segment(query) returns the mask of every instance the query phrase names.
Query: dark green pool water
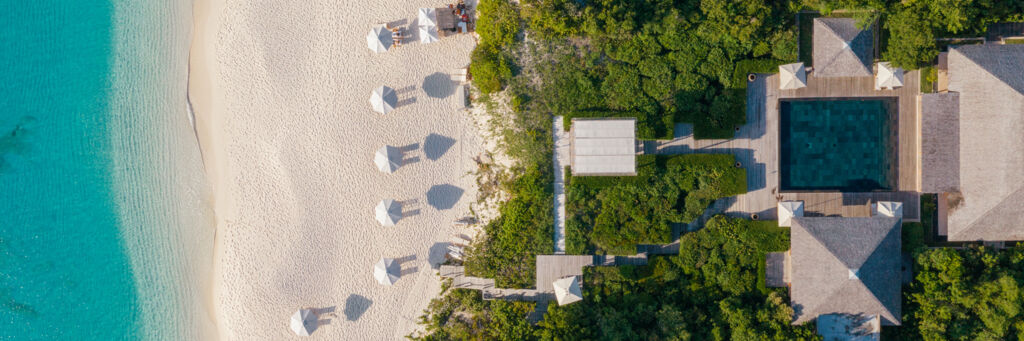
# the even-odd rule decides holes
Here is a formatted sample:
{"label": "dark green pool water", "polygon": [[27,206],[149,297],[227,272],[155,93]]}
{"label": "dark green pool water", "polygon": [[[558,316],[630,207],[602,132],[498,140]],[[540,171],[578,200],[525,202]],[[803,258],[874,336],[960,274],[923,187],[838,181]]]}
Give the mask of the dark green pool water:
{"label": "dark green pool water", "polygon": [[897,150],[897,98],[871,98],[867,99],[814,99],[784,100],[780,102],[780,186],[783,191],[837,190],[850,192],[861,191],[890,190],[895,189]]}

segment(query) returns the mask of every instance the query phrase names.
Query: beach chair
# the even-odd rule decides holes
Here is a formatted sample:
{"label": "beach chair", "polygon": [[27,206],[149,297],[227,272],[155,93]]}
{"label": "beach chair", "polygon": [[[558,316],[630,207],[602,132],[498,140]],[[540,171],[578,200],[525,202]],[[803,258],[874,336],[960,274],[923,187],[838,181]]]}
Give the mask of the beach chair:
{"label": "beach chair", "polygon": [[459,68],[452,74],[452,81],[460,84],[464,84],[469,81],[469,70],[469,67]]}

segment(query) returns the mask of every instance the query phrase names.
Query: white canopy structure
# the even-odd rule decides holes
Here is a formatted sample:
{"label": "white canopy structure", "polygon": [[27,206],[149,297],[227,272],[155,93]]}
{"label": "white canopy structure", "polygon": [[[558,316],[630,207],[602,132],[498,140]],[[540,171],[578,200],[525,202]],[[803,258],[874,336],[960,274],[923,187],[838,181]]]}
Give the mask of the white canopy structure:
{"label": "white canopy structure", "polygon": [[394,226],[398,220],[400,220],[402,216],[402,209],[400,204],[391,199],[384,199],[375,207],[375,217],[382,226]]}
{"label": "white canopy structure", "polygon": [[571,170],[573,175],[588,176],[613,176],[636,175],[636,118],[620,119],[573,119],[572,121],[571,162]]}
{"label": "white canopy structure", "polygon": [[553,282],[553,286],[558,304],[561,305],[567,305],[582,300],[582,295],[577,275],[568,277],[562,278]]}
{"label": "white canopy structure", "polygon": [[806,72],[803,62],[798,63],[779,65],[779,89],[785,90],[792,89],[797,89],[806,87]]}
{"label": "white canopy structure", "polygon": [[366,38],[368,46],[368,48],[377,53],[385,52],[392,46],[394,42],[392,34],[384,25],[378,25],[370,30]]}
{"label": "white canopy structure", "polygon": [[397,95],[393,88],[382,86],[381,87],[374,89],[369,100],[372,106],[373,110],[382,114],[386,114],[394,109],[397,103]]}
{"label": "white canopy structure", "polygon": [[901,202],[881,201],[876,203],[872,204],[872,216],[881,216],[899,218],[903,218],[903,207]]}
{"label": "white canopy structure", "polygon": [[792,219],[795,217],[804,217],[804,201],[783,201],[778,203],[778,225],[781,227],[790,227],[792,223]]}
{"label": "white canopy structure", "polygon": [[388,258],[381,258],[374,268],[374,277],[380,284],[389,286],[394,284],[399,279],[400,271],[400,264],[396,263],[394,259]]}
{"label": "white canopy structure", "polygon": [[401,154],[396,147],[388,146],[384,146],[377,150],[375,154],[374,161],[377,167],[381,172],[390,173],[394,172],[401,164]]}
{"label": "white canopy structure", "polygon": [[291,316],[290,323],[291,328],[294,333],[300,336],[310,336],[311,334],[316,328],[318,324],[318,318],[311,309],[300,309]]}
{"label": "white canopy structure", "polygon": [[432,25],[428,26],[424,26],[420,25],[422,26],[418,26],[419,30],[419,34],[420,42],[424,44],[427,44],[438,41],[439,39],[437,27]]}
{"label": "white canopy structure", "polygon": [[877,71],[875,77],[875,90],[888,89],[895,89],[903,86],[904,82],[903,83],[904,73],[901,68],[891,66],[889,62],[879,62],[877,65]]}
{"label": "white canopy structure", "polygon": [[426,26],[437,26],[436,12],[434,8],[418,8],[418,21],[417,25],[421,27]]}

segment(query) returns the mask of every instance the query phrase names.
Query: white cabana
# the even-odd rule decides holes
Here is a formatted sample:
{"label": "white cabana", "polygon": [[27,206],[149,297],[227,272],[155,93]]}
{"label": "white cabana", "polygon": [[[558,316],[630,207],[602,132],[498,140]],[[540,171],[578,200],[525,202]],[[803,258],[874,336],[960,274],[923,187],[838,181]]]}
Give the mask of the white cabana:
{"label": "white cabana", "polygon": [[384,114],[386,114],[395,108],[397,104],[397,94],[392,88],[385,86],[381,86],[372,91],[371,96],[369,100],[374,111]]}
{"label": "white cabana", "polygon": [[394,259],[388,258],[381,258],[374,268],[374,277],[380,284],[389,286],[394,284],[399,279],[400,271],[400,265]]}
{"label": "white cabana", "polygon": [[783,201],[778,203],[777,211],[778,221],[778,225],[781,227],[787,227],[791,226],[792,218],[797,217],[804,217],[804,201]]}
{"label": "white cabana", "polygon": [[318,318],[311,309],[300,309],[291,316],[290,325],[291,328],[294,333],[300,336],[310,336],[311,334],[316,328],[318,324]]}
{"label": "white cabana", "polygon": [[891,66],[889,62],[879,62],[877,65],[877,70],[875,76],[875,90],[888,89],[895,89],[903,86],[904,73],[902,68]]}
{"label": "white cabana", "polygon": [[883,201],[872,204],[872,216],[883,216],[888,217],[903,218],[903,207],[901,202]]}
{"label": "white cabana", "polygon": [[577,275],[568,277],[562,278],[553,282],[553,286],[558,304],[561,305],[567,305],[582,300],[582,295]]}
{"label": "white cabana", "polygon": [[798,63],[779,65],[779,89],[785,90],[790,89],[797,89],[806,87],[806,72],[803,62]]}
{"label": "white cabana", "polygon": [[418,13],[418,21],[417,25],[421,27],[424,26],[437,26],[436,12],[434,8],[419,8]]}
{"label": "white cabana", "polygon": [[419,30],[419,37],[421,43],[427,44],[438,41],[439,39],[437,27],[432,25],[428,26],[424,26],[420,25],[422,26],[418,26]]}
{"label": "white cabana", "polygon": [[381,172],[390,173],[394,172],[400,165],[402,156],[396,147],[388,146],[384,146],[377,150],[375,154],[374,161],[377,167]]}
{"label": "white cabana", "polygon": [[573,175],[588,176],[619,176],[636,175],[636,118],[630,118],[626,119],[619,118],[615,119],[572,119],[572,132],[571,151],[572,159],[571,170]]}
{"label": "white cabana", "polygon": [[366,38],[368,46],[368,48],[378,53],[387,51],[394,43],[392,32],[383,25],[378,25],[370,30]]}
{"label": "white cabana", "polygon": [[382,226],[394,226],[398,220],[402,219],[402,209],[400,204],[391,199],[384,199],[375,207],[375,217]]}

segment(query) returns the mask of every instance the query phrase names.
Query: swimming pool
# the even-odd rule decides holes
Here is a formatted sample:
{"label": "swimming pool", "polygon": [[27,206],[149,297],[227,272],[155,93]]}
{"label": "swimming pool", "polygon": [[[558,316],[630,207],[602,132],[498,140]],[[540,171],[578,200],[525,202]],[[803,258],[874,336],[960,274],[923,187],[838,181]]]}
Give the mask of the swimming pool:
{"label": "swimming pool", "polygon": [[876,97],[872,98],[826,98],[788,99],[780,101],[780,191],[833,191],[856,192],[893,190],[896,186],[898,128],[897,97]]}

